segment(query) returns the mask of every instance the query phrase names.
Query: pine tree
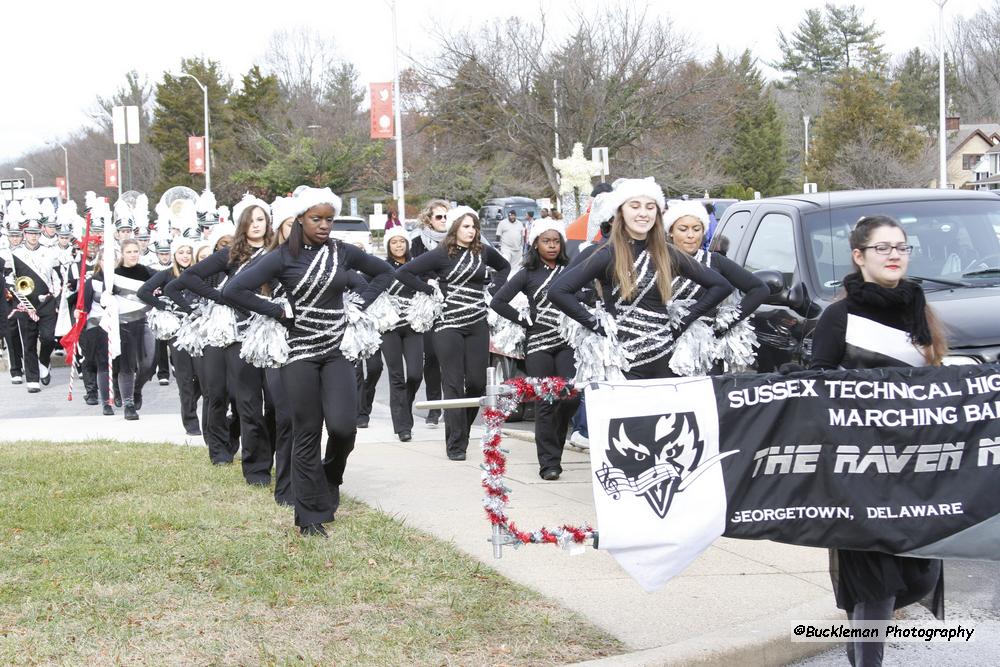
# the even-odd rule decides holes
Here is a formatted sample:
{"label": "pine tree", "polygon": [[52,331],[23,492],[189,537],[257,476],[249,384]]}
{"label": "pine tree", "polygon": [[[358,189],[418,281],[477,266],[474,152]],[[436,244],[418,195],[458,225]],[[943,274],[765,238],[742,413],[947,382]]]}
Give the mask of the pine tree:
{"label": "pine tree", "polygon": [[[939,123],[939,75],[938,62],[918,48],[913,48],[896,68],[893,75],[897,98],[905,114],[914,124],[922,126],[931,136],[936,136]],[[945,73],[947,95],[950,100],[960,94],[958,79],[954,66],[946,56]]]}
{"label": "pine tree", "polygon": [[836,52],[837,68],[841,71],[855,68],[865,71],[882,72],[888,63],[882,45],[878,42],[883,33],[877,30],[874,22],[865,25],[862,19],[863,10],[855,5],[840,7],[827,3],[826,8],[826,23],[831,41]]}
{"label": "pine tree", "polygon": [[793,80],[805,75],[825,75],[833,73],[836,68],[836,50],[829,26],[820,9],[808,9],[805,16],[789,39],[779,29],[779,48],[782,54],[782,60],[772,65],[777,69],[792,74]]}

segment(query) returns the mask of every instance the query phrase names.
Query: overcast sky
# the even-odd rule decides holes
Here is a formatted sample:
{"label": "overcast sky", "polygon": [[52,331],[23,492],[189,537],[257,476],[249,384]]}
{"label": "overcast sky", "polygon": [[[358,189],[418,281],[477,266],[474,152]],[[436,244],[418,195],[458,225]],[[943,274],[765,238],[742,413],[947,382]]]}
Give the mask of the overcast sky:
{"label": "overcast sky", "polygon": [[[235,79],[261,57],[273,30],[304,25],[332,33],[342,57],[356,63],[363,83],[392,78],[391,15],[387,0],[269,0],[244,0],[241,4],[208,0],[172,0],[168,2],[53,0],[5,0],[2,12],[3,94],[0,98],[0,160],[12,159],[30,148],[64,137],[87,121],[86,111],[93,108],[96,96],[110,96],[124,81],[124,74],[134,69],[157,81],[164,71],[178,68],[181,58],[202,55],[218,60]],[[748,47],[763,61],[777,59],[776,39],[779,28],[790,34],[807,8],[822,6],[821,0],[707,0],[650,0],[650,12],[671,18],[676,28],[694,38],[702,55],[708,58],[718,45],[726,54],[735,54]],[[541,7],[548,13],[550,27],[557,35],[573,12],[590,12],[609,4],[608,0],[504,0],[498,3],[469,0],[399,0],[400,48],[416,56],[433,52],[435,32],[476,26],[495,17],[537,17]],[[876,20],[890,53],[900,54],[915,46],[928,49],[935,43],[938,9],[934,0],[858,0],[868,20]],[[946,14],[970,16],[990,0],[948,0]]]}

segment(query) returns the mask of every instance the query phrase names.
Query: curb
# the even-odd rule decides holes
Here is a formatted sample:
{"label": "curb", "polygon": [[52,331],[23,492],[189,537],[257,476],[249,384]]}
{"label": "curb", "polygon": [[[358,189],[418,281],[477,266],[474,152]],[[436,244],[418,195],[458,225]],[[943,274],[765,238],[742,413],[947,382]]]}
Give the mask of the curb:
{"label": "curb", "polygon": [[694,637],[682,642],[574,664],[578,667],[658,667],[670,665],[695,665],[701,667],[728,667],[732,665],[783,666],[830,650],[832,642],[794,642],[790,640],[791,622],[802,620],[819,620],[842,621],[847,617],[831,612],[832,592],[830,602],[805,604],[790,609],[785,617],[736,625],[724,632],[720,631]]}

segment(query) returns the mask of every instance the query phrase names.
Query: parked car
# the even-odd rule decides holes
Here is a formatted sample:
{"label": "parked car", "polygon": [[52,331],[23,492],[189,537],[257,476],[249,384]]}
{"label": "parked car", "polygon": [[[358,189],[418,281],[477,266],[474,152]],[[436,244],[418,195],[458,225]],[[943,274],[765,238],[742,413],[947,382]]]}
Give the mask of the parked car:
{"label": "parked car", "polygon": [[910,190],[850,191],[788,196],[732,203],[721,220],[711,246],[764,279],[773,293],[752,318],[759,342],[757,371],[772,371],[787,361],[808,365],[816,322],[825,307],[838,297],[842,278],[853,269],[848,234],[861,216],[880,214],[891,216],[902,224],[914,248],[909,263],[908,277],[920,281],[929,301],[949,332],[951,352],[945,363],[956,364],[990,363],[1000,360],[1000,215],[1000,201],[994,193],[959,190]]}
{"label": "parked car", "polygon": [[373,249],[371,234],[367,221],[363,218],[351,216],[339,216],[334,219],[330,233],[330,237],[354,244],[360,244],[364,247],[365,251],[371,253]]}

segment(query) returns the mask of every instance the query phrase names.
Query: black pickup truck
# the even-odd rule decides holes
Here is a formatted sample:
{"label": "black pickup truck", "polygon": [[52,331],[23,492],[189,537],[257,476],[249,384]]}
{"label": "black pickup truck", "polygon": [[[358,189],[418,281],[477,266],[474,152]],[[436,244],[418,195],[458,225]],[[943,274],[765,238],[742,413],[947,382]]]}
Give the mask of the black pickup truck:
{"label": "black pickup truck", "polygon": [[771,289],[771,296],[752,318],[760,345],[757,371],[769,372],[786,362],[810,363],[813,330],[823,309],[842,293],[840,280],[853,268],[848,234],[860,217],[877,214],[890,215],[902,224],[913,247],[907,275],[921,282],[928,300],[948,330],[951,352],[945,363],[958,364],[988,363],[1000,360],[1000,198],[993,193],[958,190],[911,189],[850,191],[785,196],[736,203],[727,208],[712,240],[712,247],[764,279]]}

